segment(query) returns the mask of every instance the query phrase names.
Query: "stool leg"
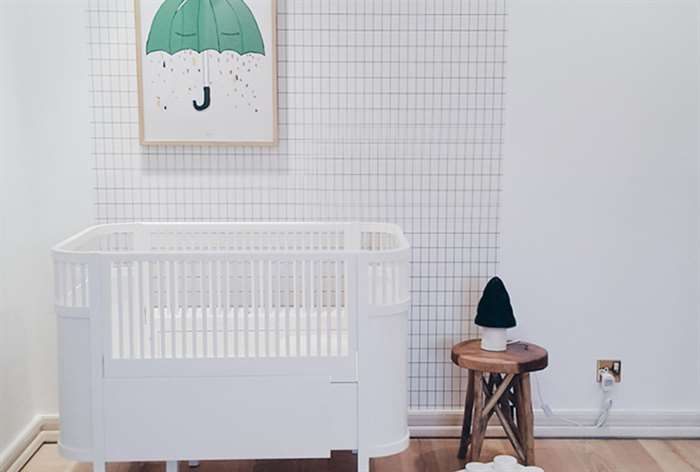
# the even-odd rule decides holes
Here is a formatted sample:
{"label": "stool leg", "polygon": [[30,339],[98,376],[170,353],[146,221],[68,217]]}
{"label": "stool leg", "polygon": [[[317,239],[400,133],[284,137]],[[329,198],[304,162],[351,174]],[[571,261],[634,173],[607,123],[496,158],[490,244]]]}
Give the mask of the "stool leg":
{"label": "stool leg", "polygon": [[481,451],[486,429],[486,421],[482,418],[482,414],[484,406],[484,393],[482,383],[482,372],[474,371],[474,380],[473,384],[474,394],[474,404],[472,420],[472,427],[469,451],[467,457],[467,462],[478,461]]}
{"label": "stool leg", "polygon": [[534,438],[534,419],[531,394],[530,376],[527,372],[518,376],[516,392],[516,399],[517,423],[523,448],[525,455],[525,465],[535,465]]}
{"label": "stool leg", "polygon": [[474,386],[476,377],[474,371],[470,370],[468,372],[468,380],[465,403],[464,415],[458,457],[461,460],[465,459],[470,437],[470,429],[472,418],[472,414],[474,403]]}

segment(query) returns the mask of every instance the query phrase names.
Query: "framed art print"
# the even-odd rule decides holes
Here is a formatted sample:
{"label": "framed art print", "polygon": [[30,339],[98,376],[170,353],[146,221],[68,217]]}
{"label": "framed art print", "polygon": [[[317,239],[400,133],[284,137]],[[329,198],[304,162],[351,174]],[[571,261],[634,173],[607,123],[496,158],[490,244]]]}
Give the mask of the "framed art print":
{"label": "framed art print", "polygon": [[276,0],[135,0],[136,24],[137,68],[139,87],[140,133],[142,144],[192,144],[271,145],[276,143],[277,125],[276,44]]}

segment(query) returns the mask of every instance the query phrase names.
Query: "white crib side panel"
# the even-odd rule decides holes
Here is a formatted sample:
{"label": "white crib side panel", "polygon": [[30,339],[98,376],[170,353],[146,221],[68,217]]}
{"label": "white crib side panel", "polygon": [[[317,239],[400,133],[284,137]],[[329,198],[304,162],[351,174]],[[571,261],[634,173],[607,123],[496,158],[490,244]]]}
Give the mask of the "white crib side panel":
{"label": "white crib side panel", "polygon": [[108,461],[131,461],[219,459],[316,458],[329,458],[332,446],[331,407],[342,409],[344,405],[332,404],[331,386],[328,377],[279,376],[275,377],[256,377],[106,379],[104,383],[104,408],[106,455]]}
{"label": "white crib side panel", "polygon": [[330,387],[331,391],[330,430],[330,436],[333,450],[358,450],[358,415],[357,382],[344,382],[342,383],[332,383]]}
{"label": "white crib side panel", "polygon": [[[408,311],[409,307],[408,278],[408,251],[400,251],[395,253],[367,255],[358,261],[357,315],[359,340],[358,345],[358,441],[359,445],[358,462],[365,465],[370,457],[379,457],[399,453],[408,446],[409,434],[407,421],[408,365]],[[391,240],[386,241],[383,236],[369,233],[366,242],[368,247],[382,247],[386,244],[394,244]]]}
{"label": "white crib side panel", "polygon": [[363,431],[368,454],[373,457],[377,457],[395,454],[405,449],[408,445],[409,434],[407,417],[408,407],[408,327],[407,312],[369,317],[363,345],[369,351],[359,354],[369,359],[360,373],[361,387],[366,400],[362,404],[362,414],[369,418],[371,426]]}
{"label": "white crib side panel", "polygon": [[60,442],[61,453],[66,457],[73,460],[83,461],[91,459],[92,437],[92,428],[91,361],[90,323],[88,318],[61,316],[58,320],[58,343],[59,409],[61,417]]}

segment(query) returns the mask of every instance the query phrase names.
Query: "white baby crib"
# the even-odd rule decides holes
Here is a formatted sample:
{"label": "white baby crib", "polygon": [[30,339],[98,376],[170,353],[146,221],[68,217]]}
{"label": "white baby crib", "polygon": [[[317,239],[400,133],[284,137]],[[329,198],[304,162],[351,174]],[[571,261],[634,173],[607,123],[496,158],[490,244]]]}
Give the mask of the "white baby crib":
{"label": "white baby crib", "polygon": [[177,460],[198,460],[330,457],[330,450],[351,449],[358,451],[358,471],[368,471],[370,458],[401,452],[408,444],[407,411],[407,378],[408,244],[400,229],[394,225],[365,223],[230,223],[183,224],[139,223],[95,226],[54,247],[61,423],[60,449],[65,457],[79,461],[92,461],[96,472],[103,472],[107,461],[166,461],[168,470],[175,470]]}

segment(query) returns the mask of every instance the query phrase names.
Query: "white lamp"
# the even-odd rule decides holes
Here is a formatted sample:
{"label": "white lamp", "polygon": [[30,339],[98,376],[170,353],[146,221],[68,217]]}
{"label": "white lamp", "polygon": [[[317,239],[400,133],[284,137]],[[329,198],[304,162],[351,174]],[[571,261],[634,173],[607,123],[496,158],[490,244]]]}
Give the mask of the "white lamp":
{"label": "white lamp", "polygon": [[481,327],[482,340],[481,343],[481,349],[488,351],[506,351],[507,347],[507,329],[516,326],[516,322],[508,293],[501,279],[497,277],[493,277],[487,284],[477,307],[477,315],[475,320],[475,324]]}

